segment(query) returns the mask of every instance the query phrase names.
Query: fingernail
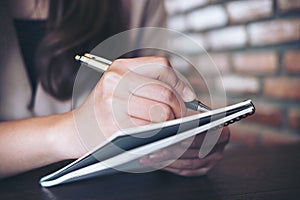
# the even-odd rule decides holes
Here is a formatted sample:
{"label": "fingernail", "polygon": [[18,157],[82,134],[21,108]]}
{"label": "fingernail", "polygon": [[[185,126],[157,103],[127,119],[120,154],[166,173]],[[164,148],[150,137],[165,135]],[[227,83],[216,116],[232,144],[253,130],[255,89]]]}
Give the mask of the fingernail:
{"label": "fingernail", "polygon": [[196,97],[195,95],[188,86],[185,86],[183,92],[183,100],[187,102],[194,100]]}

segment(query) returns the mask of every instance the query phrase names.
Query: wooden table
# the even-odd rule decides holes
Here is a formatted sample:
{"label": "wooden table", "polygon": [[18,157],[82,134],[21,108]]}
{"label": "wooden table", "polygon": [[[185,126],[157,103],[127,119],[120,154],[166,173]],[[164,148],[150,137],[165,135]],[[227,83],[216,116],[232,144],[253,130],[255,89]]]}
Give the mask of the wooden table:
{"label": "wooden table", "polygon": [[133,174],[121,173],[113,175],[94,178],[78,182],[63,185],[46,189],[39,186],[38,182],[39,178],[48,173],[61,167],[63,163],[55,164],[50,166],[12,177],[0,181],[0,199],[30,199],[34,200],[45,199],[57,200],[76,199],[144,199],[142,200],[153,199],[234,199],[283,199],[287,200],[294,199],[300,199],[300,144],[295,145],[258,148],[240,148],[227,152],[223,160],[211,171],[206,176],[189,178],[177,176],[170,173],[160,171],[143,174]]}

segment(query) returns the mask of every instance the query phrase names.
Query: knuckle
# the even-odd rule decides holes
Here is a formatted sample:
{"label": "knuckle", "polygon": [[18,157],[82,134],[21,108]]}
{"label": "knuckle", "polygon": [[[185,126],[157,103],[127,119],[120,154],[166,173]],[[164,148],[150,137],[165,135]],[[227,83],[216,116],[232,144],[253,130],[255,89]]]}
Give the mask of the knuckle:
{"label": "knuckle", "polygon": [[187,159],[182,162],[182,167],[189,168],[189,169],[193,169],[195,166],[193,160],[189,159]]}
{"label": "knuckle", "polygon": [[184,84],[176,75],[174,78],[174,88],[179,90],[183,90],[184,86]]}
{"label": "knuckle", "polygon": [[205,167],[204,169],[203,167],[202,173],[203,171],[203,175],[208,173],[210,169],[209,167]]}
{"label": "knuckle", "polygon": [[103,95],[106,94],[112,94],[117,86],[119,82],[121,79],[120,75],[115,72],[111,71],[107,71],[109,72],[105,72],[101,78],[100,82],[98,83],[96,87],[97,91],[101,92]]}
{"label": "knuckle", "polygon": [[179,175],[184,176],[188,176],[186,177],[191,176],[192,176],[191,172],[189,171],[185,171],[183,170],[179,172]]}
{"label": "knuckle", "polygon": [[162,106],[164,114],[164,119],[165,121],[169,120],[174,119],[173,111],[171,110],[169,106],[165,105]]}
{"label": "knuckle", "polygon": [[109,84],[114,83],[119,81],[121,77],[120,76],[118,73],[110,70],[110,71],[105,72],[101,78],[101,79],[103,83],[107,83]]}
{"label": "knuckle", "polygon": [[164,101],[165,102],[173,102],[175,97],[174,93],[170,90],[170,89],[166,88],[162,90],[162,97]]}
{"label": "knuckle", "polygon": [[160,104],[153,106],[153,109],[151,106],[149,111],[150,119],[156,122],[162,122],[167,121],[173,119],[174,119],[174,117],[173,113],[171,109],[168,105],[161,103]]}
{"label": "knuckle", "polygon": [[169,106],[166,106],[165,110],[166,116],[166,120],[169,120],[174,119],[174,115],[172,110],[171,110]]}
{"label": "knuckle", "polygon": [[194,170],[198,169],[198,168],[203,166],[203,164],[202,160],[196,159],[189,159],[188,161],[187,159],[184,167],[188,169]]}
{"label": "knuckle", "polygon": [[186,176],[201,176],[207,174],[209,170],[209,168],[205,167],[203,168],[192,170],[185,170],[181,171],[181,175]]}
{"label": "knuckle", "polygon": [[210,169],[211,168],[205,167],[198,169],[182,169],[177,172],[178,175],[189,177],[194,176],[201,176],[207,174]]}
{"label": "knuckle", "polygon": [[190,170],[183,170],[179,172],[180,175],[189,177],[192,176],[196,175],[196,173],[194,171]]}
{"label": "knuckle", "polygon": [[170,65],[170,64],[169,60],[165,57],[156,57],[157,62],[166,67],[169,67]]}
{"label": "knuckle", "polygon": [[129,59],[125,59],[119,58],[121,59],[114,60],[110,68],[114,68],[114,67],[118,66],[122,65],[121,66],[127,62],[128,60]]}
{"label": "knuckle", "polygon": [[163,57],[159,57],[156,62],[156,65],[155,65],[159,73],[159,74],[166,75],[170,77],[174,76],[174,74],[173,70],[170,66],[170,65],[169,61],[165,58]]}

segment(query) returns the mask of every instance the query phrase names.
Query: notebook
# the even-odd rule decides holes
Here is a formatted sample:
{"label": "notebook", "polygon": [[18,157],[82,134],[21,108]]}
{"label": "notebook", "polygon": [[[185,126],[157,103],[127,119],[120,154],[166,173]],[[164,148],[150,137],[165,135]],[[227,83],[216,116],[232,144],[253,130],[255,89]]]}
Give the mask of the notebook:
{"label": "notebook", "polygon": [[104,142],[80,158],[60,169],[40,179],[41,186],[48,187],[96,176],[104,175],[118,172],[120,170],[130,171],[131,170],[137,170],[140,166],[137,160],[141,157],[163,148],[167,147],[199,134],[207,132],[209,130],[226,126],[248,116],[253,114],[255,112],[255,108],[251,100],[247,100],[233,105],[194,115],[172,120],[166,122],[150,124],[149,125],[131,128],[125,130],[119,131],[114,134]]}

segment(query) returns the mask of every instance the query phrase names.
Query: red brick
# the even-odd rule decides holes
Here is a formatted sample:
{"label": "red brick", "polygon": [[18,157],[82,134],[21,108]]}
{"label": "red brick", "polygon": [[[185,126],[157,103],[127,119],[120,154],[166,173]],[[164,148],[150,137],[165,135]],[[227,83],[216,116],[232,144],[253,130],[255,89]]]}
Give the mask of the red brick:
{"label": "red brick", "polygon": [[172,42],[168,44],[171,46],[169,46],[170,50],[177,52],[183,52],[185,55],[186,53],[193,54],[198,54],[206,51],[207,45],[208,45],[206,41],[203,38],[202,40],[203,36],[200,34],[192,34],[194,35],[181,36],[177,37],[177,36],[171,39]]}
{"label": "red brick", "polygon": [[300,0],[277,0],[277,4],[279,9],[282,11],[298,10],[300,10]]}
{"label": "red brick", "polygon": [[208,90],[207,86],[205,82],[202,77],[198,75],[194,73],[195,74],[190,74],[189,81],[189,82],[194,90],[196,94],[201,94],[202,97],[203,93],[208,94]]}
{"label": "red brick", "polygon": [[218,90],[223,90],[223,88],[224,88],[226,92],[244,94],[254,94],[258,92],[259,92],[260,88],[259,82],[257,78],[256,77],[246,76],[228,75],[224,75],[222,79],[223,80],[217,80],[216,82]]}
{"label": "red brick", "polygon": [[234,68],[237,72],[243,73],[260,75],[263,74],[272,74],[276,72],[278,67],[278,61],[277,56],[275,52],[253,52],[249,53],[242,53],[234,54],[232,60],[232,61]]}
{"label": "red brick", "polygon": [[286,71],[290,73],[300,73],[300,50],[296,50],[298,51],[289,51],[284,54],[284,66]]}
{"label": "red brick", "polygon": [[218,27],[226,25],[228,21],[227,15],[224,8],[222,6],[218,5],[215,5],[196,10],[188,14],[186,18],[187,26],[189,29],[198,30],[204,30],[206,29]]}
{"label": "red brick", "polygon": [[279,77],[277,78],[268,78],[265,80],[264,87],[264,92],[266,96],[278,98],[282,99],[295,100],[300,100],[300,94],[299,90],[300,84],[300,79],[298,78],[291,78],[283,77]]}
{"label": "red brick", "polygon": [[300,109],[292,108],[289,111],[288,115],[289,117],[289,126],[294,129],[299,130],[300,130]]}
{"label": "red brick", "polygon": [[227,3],[226,6],[229,17],[230,23],[246,22],[247,21],[258,19],[271,16],[272,14],[273,1],[271,0],[244,0],[242,1],[235,1]]}
{"label": "red brick", "polygon": [[167,27],[171,29],[173,29],[179,31],[184,31],[186,28],[186,24],[185,17],[182,15],[178,15],[170,17],[167,20]]}
{"label": "red brick", "polygon": [[176,71],[178,76],[183,80],[192,86],[192,87],[195,91],[197,93],[203,94],[204,92],[208,92],[207,86],[203,78],[199,72],[198,72],[194,66],[193,66],[188,62],[181,58],[177,57],[171,57],[170,62],[172,65],[177,71]]}
{"label": "red brick", "polygon": [[[222,53],[215,53],[213,54],[209,54],[209,57],[207,54],[203,54],[205,55],[199,57],[198,62],[198,66],[202,69],[206,71],[211,69],[213,68],[218,70],[213,70],[219,72],[222,74],[229,72],[230,68],[230,56],[229,58],[228,54]],[[219,75],[217,74],[212,74],[215,75]]]}
{"label": "red brick", "polygon": [[168,13],[173,14],[177,12],[182,12],[193,8],[207,4],[210,1],[208,0],[190,0],[186,1],[178,0],[165,0],[165,6]]}
{"label": "red brick", "polygon": [[298,19],[291,19],[289,20],[280,20],[264,22],[259,22],[251,24],[247,27],[249,35],[250,35],[250,41],[251,45],[258,45],[279,44],[281,43],[295,41],[300,39],[300,20]]}
{"label": "red brick", "polygon": [[[206,41],[204,35],[200,33],[194,33],[190,34],[187,34],[188,37],[197,44],[198,44],[197,52],[199,48],[200,47],[204,53],[205,50],[206,52],[208,48],[209,50],[209,45]],[[186,50],[189,52],[194,52],[196,51],[190,50]],[[191,48],[190,46],[191,46],[190,44],[189,47],[187,48]]]}
{"label": "red brick", "polygon": [[230,27],[218,30],[208,32],[206,36],[206,38],[209,44],[210,48],[214,50],[227,49],[232,49],[246,46],[248,38],[247,37],[246,31],[244,26],[233,26],[235,27]]}
{"label": "red brick", "polygon": [[255,104],[256,110],[255,114],[249,117],[248,119],[254,122],[267,125],[276,126],[278,127],[282,125],[283,119],[283,109],[277,106],[271,105],[268,103],[260,103],[254,102]]}

